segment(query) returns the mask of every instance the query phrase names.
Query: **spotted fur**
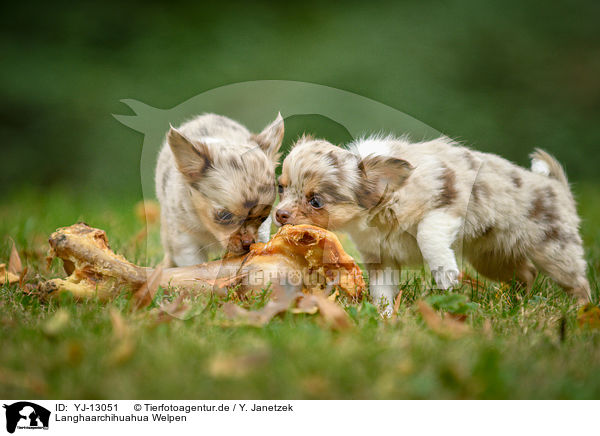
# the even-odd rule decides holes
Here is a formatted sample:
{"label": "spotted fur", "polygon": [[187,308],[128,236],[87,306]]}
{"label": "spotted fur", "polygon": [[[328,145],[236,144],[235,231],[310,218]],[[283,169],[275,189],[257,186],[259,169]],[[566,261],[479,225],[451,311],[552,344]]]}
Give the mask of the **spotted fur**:
{"label": "spotted fur", "polygon": [[[538,150],[532,156],[534,165],[532,170],[521,168],[498,156],[470,150],[444,137],[422,143],[412,143],[406,138],[376,136],[359,139],[345,148],[335,146],[321,139],[301,138],[283,162],[281,181],[283,189],[280,202],[274,214],[276,224],[278,215],[286,216],[286,224],[310,223],[348,232],[363,255],[363,262],[398,269],[403,265],[428,264],[439,287],[446,289],[456,285],[458,273],[456,251],[482,274],[492,279],[508,281],[515,278],[526,286],[531,286],[536,274],[536,267],[546,273],[581,301],[587,301],[590,296],[576,207],[562,168],[548,153]],[[390,306],[398,290],[398,283],[371,286],[372,297]],[[309,198],[315,193],[325,200],[319,209],[310,206]]]}

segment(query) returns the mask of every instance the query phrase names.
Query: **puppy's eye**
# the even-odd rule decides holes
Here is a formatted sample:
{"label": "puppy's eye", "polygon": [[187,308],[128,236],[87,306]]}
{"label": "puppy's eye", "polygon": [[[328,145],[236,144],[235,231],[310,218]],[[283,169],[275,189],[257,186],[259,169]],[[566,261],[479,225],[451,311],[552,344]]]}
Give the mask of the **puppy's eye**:
{"label": "puppy's eye", "polygon": [[233,220],[234,217],[232,213],[227,210],[223,209],[224,210],[218,210],[215,214],[215,220],[221,224],[231,224]]}
{"label": "puppy's eye", "polygon": [[284,188],[282,184],[278,184],[278,192],[280,195],[283,194]]}
{"label": "puppy's eye", "polygon": [[314,194],[310,197],[309,202],[309,203],[313,208],[318,209],[319,209],[323,207],[323,201],[320,196],[316,195],[318,194]]}

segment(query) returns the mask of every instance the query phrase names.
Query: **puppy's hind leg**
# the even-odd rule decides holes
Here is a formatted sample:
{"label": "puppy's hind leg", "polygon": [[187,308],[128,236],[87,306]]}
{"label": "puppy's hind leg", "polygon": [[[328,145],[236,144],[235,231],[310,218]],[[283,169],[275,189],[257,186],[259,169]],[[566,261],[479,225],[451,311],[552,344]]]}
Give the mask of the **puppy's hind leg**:
{"label": "puppy's hind leg", "polygon": [[586,277],[586,264],[583,255],[583,251],[580,238],[576,237],[567,243],[559,238],[556,240],[546,240],[536,247],[531,256],[532,261],[544,272],[557,282],[566,292],[576,298],[579,304],[587,304],[591,299],[590,285]]}
{"label": "puppy's hind leg", "polygon": [[533,285],[537,275],[537,271],[533,264],[527,259],[523,258],[514,259],[501,257],[496,253],[489,251],[485,251],[468,256],[468,260],[477,271],[477,272],[490,279],[505,282],[516,281],[520,288],[529,291]]}
{"label": "puppy's hind leg", "polygon": [[438,287],[445,289],[449,289],[457,285],[459,272],[454,251],[453,252],[452,246],[463,223],[462,219],[451,214],[446,211],[438,209],[428,213],[419,224],[417,230],[417,242],[424,260],[429,267],[436,283]]}

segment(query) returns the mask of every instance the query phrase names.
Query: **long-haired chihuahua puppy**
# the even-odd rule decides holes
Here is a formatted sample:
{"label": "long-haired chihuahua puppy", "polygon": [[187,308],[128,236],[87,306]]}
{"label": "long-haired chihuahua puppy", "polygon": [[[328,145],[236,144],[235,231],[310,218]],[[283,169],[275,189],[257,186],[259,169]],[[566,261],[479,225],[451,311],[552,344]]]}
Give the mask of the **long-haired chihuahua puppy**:
{"label": "long-haired chihuahua puppy", "polygon": [[280,202],[273,213],[277,225],[310,223],[326,228],[348,232],[370,268],[370,291],[372,299],[389,313],[398,289],[399,274],[387,274],[386,270],[399,271],[402,265],[428,264],[438,287],[447,289],[457,285],[459,272],[455,255],[456,250],[481,274],[495,280],[504,281],[516,280],[528,288],[532,285],[539,269],[551,277],[569,293],[582,301],[589,301],[590,293],[576,207],[564,171],[558,162],[544,151],[536,150],[532,155],[532,170],[524,169],[496,155],[477,152],[461,146],[444,137],[426,142],[412,143],[406,138],[373,136],[357,140],[346,148],[337,147],[324,140],[301,137],[284,161],[279,182]]}
{"label": "long-haired chihuahua puppy", "polygon": [[280,115],[259,134],[251,134],[244,126],[226,117],[213,114],[204,114],[193,119],[176,128],[171,127],[159,155],[156,171],[156,191],[161,207],[161,239],[165,253],[164,266],[186,266],[205,262],[212,253],[231,255],[243,254],[257,240],[260,232],[261,240],[268,240],[271,220],[267,219],[276,196],[275,185],[275,170],[284,133],[283,119]]}

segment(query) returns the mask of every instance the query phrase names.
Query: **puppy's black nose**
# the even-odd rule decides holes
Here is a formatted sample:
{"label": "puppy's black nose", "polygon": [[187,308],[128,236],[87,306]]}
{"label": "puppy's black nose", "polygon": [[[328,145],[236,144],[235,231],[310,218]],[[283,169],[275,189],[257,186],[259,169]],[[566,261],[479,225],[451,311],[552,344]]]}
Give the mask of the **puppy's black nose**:
{"label": "puppy's black nose", "polygon": [[282,225],[287,223],[287,222],[290,218],[291,214],[287,211],[282,209],[278,209],[276,212],[276,217],[278,222],[282,224]]}
{"label": "puppy's black nose", "polygon": [[244,250],[248,250],[253,243],[255,242],[253,237],[244,236],[241,240],[241,243]]}

